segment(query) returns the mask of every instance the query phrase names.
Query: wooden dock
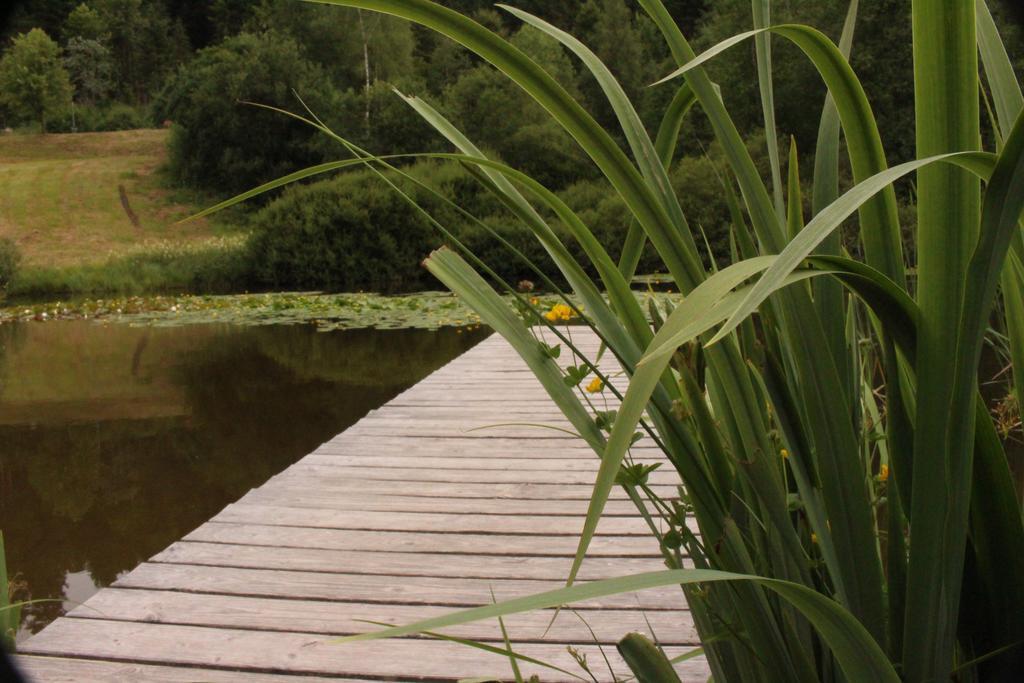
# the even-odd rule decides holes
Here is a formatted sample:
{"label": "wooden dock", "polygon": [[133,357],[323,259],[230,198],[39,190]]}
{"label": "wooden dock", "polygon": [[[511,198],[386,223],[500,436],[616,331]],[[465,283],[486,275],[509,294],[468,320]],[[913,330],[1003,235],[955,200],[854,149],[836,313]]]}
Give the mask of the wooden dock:
{"label": "wooden dock", "polygon": [[[599,461],[582,441],[558,431],[520,425],[468,431],[501,422],[567,425],[521,360],[496,334],[282,472],[21,645],[19,664],[36,681],[249,681],[269,683],[315,683],[328,680],[449,681],[472,677],[514,678],[507,658],[458,644],[420,637],[338,644],[333,637],[376,629],[363,620],[402,624],[460,608],[518,596],[560,587],[570,566]],[[601,682],[629,676],[613,645],[627,631],[653,632],[671,655],[692,651],[698,641],[680,589],[668,588],[589,601],[560,612],[550,631],[551,611],[514,615],[504,620],[514,649],[591,680],[567,649],[574,647]],[[614,494],[580,576],[586,581],[663,568],[656,545],[624,494]],[[447,633],[504,647],[498,622],[488,621],[448,629]],[[701,657],[677,665],[683,681],[705,681],[709,670]],[[522,662],[523,675],[538,674],[543,681],[577,680],[568,675]],[[668,497],[674,490],[674,474],[656,471],[651,481]],[[574,329],[576,343],[587,352],[596,352],[597,338]],[[657,461],[660,452],[640,444],[641,461]]]}

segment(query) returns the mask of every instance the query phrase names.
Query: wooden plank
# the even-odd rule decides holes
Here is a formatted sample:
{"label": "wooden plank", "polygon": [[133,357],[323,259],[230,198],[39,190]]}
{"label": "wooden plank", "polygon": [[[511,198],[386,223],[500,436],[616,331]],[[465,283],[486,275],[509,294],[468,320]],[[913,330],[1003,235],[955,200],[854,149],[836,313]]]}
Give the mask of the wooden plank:
{"label": "wooden plank", "polygon": [[[432,455],[354,455],[324,454],[314,453],[304,457],[301,462],[308,464],[338,466],[349,468],[357,471],[364,468],[415,469],[425,468],[434,470],[449,469],[488,471],[499,471],[512,470],[531,473],[540,476],[551,476],[551,472],[580,471],[595,474],[600,466],[600,461],[596,456],[591,458],[551,458],[543,460],[523,458],[476,458],[470,459]],[[650,464],[656,462],[667,463],[665,459],[639,458],[635,461]]]}
{"label": "wooden plank", "polygon": [[[368,512],[235,503],[227,507],[210,521],[250,524],[270,522],[274,525],[308,528],[324,528],[348,530],[430,532],[455,535],[467,533],[578,537],[583,525],[583,517],[576,520],[544,515],[481,515],[426,512],[394,512],[386,511]],[[599,520],[596,535],[650,537],[650,531],[645,522],[637,516],[625,517],[606,517]]]}
{"label": "wooden plank", "polygon": [[[212,595],[167,591],[110,588],[97,594],[69,614],[81,618],[262,630],[286,631],[341,636],[366,632],[375,628],[368,622],[409,623],[446,614],[452,609],[444,607],[303,600],[300,604],[293,600],[226,595]],[[544,610],[511,615],[504,619],[506,627],[517,642],[595,642],[612,645],[628,631],[653,631],[664,645],[684,645],[697,643],[697,637],[689,611],[592,610],[562,611]],[[497,620],[491,619],[444,629],[445,634],[487,642],[501,642],[502,636]]]}
{"label": "wooden plank", "polygon": [[[538,481],[538,473],[531,471],[497,470],[435,469],[426,468],[388,469],[382,468],[374,469],[364,468],[358,472],[344,468],[338,468],[330,465],[310,464],[300,461],[279,476],[313,477],[328,484],[340,480],[384,480],[413,481],[426,485],[431,482],[500,484],[505,483],[517,483],[530,484]],[[592,487],[595,477],[593,473],[568,471],[555,475],[549,472],[544,473],[552,486],[567,485],[580,485]],[[678,475],[673,471],[657,470],[650,474],[650,484],[672,490],[679,482]]]}
{"label": "wooden plank", "polygon": [[[436,497],[391,495],[383,496],[354,491],[343,494],[336,494],[314,491],[301,494],[297,489],[280,486],[264,486],[249,492],[238,502],[301,508],[314,508],[343,510],[413,512],[442,512],[483,515],[498,514],[512,515],[525,514],[541,514],[555,516],[581,516],[587,514],[588,500],[532,500]],[[604,512],[605,516],[633,516],[638,513],[632,501],[618,499],[607,502]]]}
{"label": "wooden plank", "polygon": [[322,444],[312,452],[319,454],[336,454],[387,455],[398,455],[414,453],[427,455],[447,454],[451,457],[490,457],[549,458],[577,458],[596,459],[598,455],[589,446],[568,441],[555,448],[546,443],[535,441],[525,442],[515,439],[495,438],[486,440],[474,439],[438,437],[427,440],[408,435],[366,435],[345,432],[345,439],[337,438]]}
{"label": "wooden plank", "polygon": [[[117,580],[113,585],[123,588],[142,588],[158,590],[174,590],[202,593],[391,604],[473,607],[492,603],[492,593],[498,601],[564,587],[564,582],[523,579],[480,579],[422,576],[395,576],[387,574],[387,566],[383,563],[379,575],[349,574],[150,563],[146,562]],[[678,610],[685,606],[681,591],[675,586],[633,593],[596,598],[578,603],[579,608],[598,609]]]}
{"label": "wooden plank", "polygon": [[[571,565],[569,557],[547,557],[496,555],[470,555],[365,551],[342,551],[325,549],[280,547],[269,553],[265,547],[220,543],[176,542],[152,558],[150,562],[339,573],[375,574],[386,570],[389,575],[408,575],[474,578],[523,578],[556,581],[565,580]],[[602,579],[665,568],[659,557],[593,557],[586,560],[579,575],[582,580]]]}
{"label": "wooden plank", "polygon": [[[597,454],[588,447],[579,448],[569,444],[555,449],[527,442],[520,443],[517,448],[492,441],[457,441],[432,439],[428,442],[409,436],[396,438],[365,436],[358,438],[353,437],[343,441],[332,441],[324,443],[312,452],[318,455],[357,455],[369,457],[376,456],[419,454],[424,456],[443,455],[447,457],[476,460],[485,457],[489,459],[512,457],[523,459],[571,459],[598,460]],[[641,443],[631,449],[636,458],[661,458],[660,451]]]}
{"label": "wooden plank", "polygon": [[[243,672],[276,673],[292,672],[323,676],[377,677],[392,680],[397,677],[410,678],[410,668],[416,671],[415,678],[448,680],[476,676],[493,676],[507,678],[510,674],[507,659],[454,643],[406,639],[338,644],[326,637],[314,634],[270,632],[86,619],[60,619],[26,643],[23,652],[30,654],[64,656],[86,655],[90,657],[162,665],[171,664],[238,670]],[[526,643],[515,648],[524,654],[554,663],[575,673],[580,671],[562,645]],[[678,665],[679,674],[691,682],[707,678],[703,662],[691,660]],[[522,666],[524,675],[542,675],[544,681],[567,681],[576,679],[525,662]],[[595,646],[582,645],[578,648],[594,663],[602,660]],[[607,650],[620,675],[627,671],[614,651]],[[686,649],[668,648],[670,656]]]}
{"label": "wooden plank", "polygon": [[88,681],[111,683],[190,683],[239,683],[243,678],[246,683],[351,683],[381,683],[364,679],[297,675],[263,674],[251,671],[242,672],[237,670],[173,666],[149,665],[132,662],[104,661],[88,659],[73,659],[61,657],[19,655],[16,659],[21,672],[31,681],[47,681],[51,683],[81,683]]}
{"label": "wooden plank", "polygon": [[[310,491],[313,487],[326,494],[341,495],[348,492],[357,493],[372,493],[384,495],[401,495],[443,498],[454,497],[473,499],[566,500],[589,500],[593,486],[588,484],[568,485],[527,483],[505,484],[458,482],[432,482],[428,485],[421,482],[383,479],[379,480],[337,477],[333,478],[305,474],[286,472],[271,479],[265,486],[271,486],[275,490],[293,490],[300,496],[302,491]],[[665,499],[672,499],[678,496],[677,488],[672,486],[651,486],[652,490]],[[627,494],[616,488],[611,495],[613,500],[625,500]]]}
{"label": "wooden plank", "polygon": [[[270,480],[269,484],[276,490],[291,489],[298,492],[310,490],[315,486],[324,493],[342,494],[346,492],[388,494],[433,497],[457,497],[474,499],[573,500],[589,500],[592,492],[592,485],[586,484],[569,485],[524,483],[510,484],[498,484],[482,482],[434,482],[426,483],[404,480],[335,477],[326,482],[327,476],[286,472]],[[678,497],[677,487],[656,485],[650,488],[665,500]],[[618,500],[626,500],[626,494],[617,488],[611,495]]]}
{"label": "wooden plank", "polygon": [[[577,539],[570,536],[539,537],[495,534],[450,534],[345,530],[285,527],[266,525],[224,524],[209,521],[186,536],[184,540],[276,547],[295,547],[351,550],[452,553],[459,554],[572,557],[576,551]],[[597,536],[588,550],[588,557],[629,557],[633,556],[660,557],[656,542],[651,538],[631,537]]]}

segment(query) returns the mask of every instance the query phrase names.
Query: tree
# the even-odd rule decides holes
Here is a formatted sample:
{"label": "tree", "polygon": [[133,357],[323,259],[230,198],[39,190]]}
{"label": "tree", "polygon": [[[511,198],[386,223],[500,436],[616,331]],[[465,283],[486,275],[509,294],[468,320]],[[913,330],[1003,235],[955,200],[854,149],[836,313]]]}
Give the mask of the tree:
{"label": "tree", "polygon": [[15,37],[12,45],[0,61],[0,104],[16,118],[39,121],[41,132],[45,133],[47,120],[55,114],[70,105],[72,91],[68,75],[61,61],[61,49],[42,29],[33,29],[27,33]]}
{"label": "tree", "polygon": [[271,30],[291,36],[300,47],[306,59],[319,64],[328,74],[336,87],[343,89],[353,88],[367,90],[369,85],[378,80],[393,81],[412,72],[414,41],[410,23],[377,13],[345,8],[293,2],[289,0],[263,0],[256,10],[252,27],[259,30]]}
{"label": "tree", "polygon": [[113,57],[119,98],[138,103],[145,103],[174,67],[188,59],[189,44],[181,21],[170,18],[163,3],[156,0],[94,0],[96,9],[111,34],[107,43]]}
{"label": "tree", "polygon": [[294,39],[276,32],[258,34],[242,33],[218,45],[202,50],[170,79],[153,104],[155,118],[173,120],[169,162],[171,173],[179,183],[219,193],[235,193],[288,173],[300,167],[323,161],[319,140],[322,136],[312,128],[278,113],[243,104],[251,102],[291,109],[298,108],[295,92],[315,111],[333,124],[339,98],[321,68],[305,59]]}
{"label": "tree", "polygon": [[78,102],[86,104],[95,104],[107,98],[114,88],[112,77],[113,68],[110,52],[103,44],[96,40],[75,36],[68,41],[64,49],[64,64],[74,88],[75,97]]}
{"label": "tree", "polygon": [[[623,0],[588,0],[581,8],[577,23],[585,42],[609,68],[632,101],[636,101],[641,90],[650,81],[646,77],[651,70],[644,65],[644,50],[640,33],[632,12]],[[595,79],[587,75],[581,86],[591,110],[600,124],[611,130],[617,129],[615,114]]]}
{"label": "tree", "polygon": [[100,13],[85,3],[81,3],[69,14],[62,31],[65,41],[69,41],[76,37],[93,41],[102,42],[111,38],[108,28]]}
{"label": "tree", "polygon": [[[469,138],[480,146],[497,152],[500,157],[552,187],[561,187],[593,172],[591,166],[574,141],[547,116],[543,109],[508,78],[489,65],[482,64],[468,70],[444,91],[443,109]],[[542,66],[574,96],[579,96],[576,73],[568,56],[560,44],[532,27],[524,26],[512,36],[511,42]]]}
{"label": "tree", "polygon": [[5,6],[3,12],[10,8],[10,17],[0,15],[0,37],[3,41],[18,34],[27,32],[33,28],[40,28],[50,35],[55,36],[60,35],[60,30],[69,13],[81,0],[33,0],[29,2],[14,2],[0,3]]}

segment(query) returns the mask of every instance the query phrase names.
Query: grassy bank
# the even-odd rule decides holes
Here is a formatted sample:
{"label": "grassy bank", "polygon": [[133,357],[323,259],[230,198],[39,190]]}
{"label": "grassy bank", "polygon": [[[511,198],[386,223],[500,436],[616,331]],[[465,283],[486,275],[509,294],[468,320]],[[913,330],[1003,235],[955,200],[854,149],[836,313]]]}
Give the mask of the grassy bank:
{"label": "grassy bank", "polygon": [[35,265],[22,268],[7,289],[6,296],[9,301],[48,300],[78,296],[118,295],[123,296],[156,293],[188,292],[197,293],[227,293],[244,291],[249,288],[250,276],[244,235],[191,240],[152,242],[114,254],[99,262],[86,262],[55,267]]}
{"label": "grassy bank", "polygon": [[205,240],[231,231],[222,223],[206,220],[175,223],[195,211],[195,205],[163,187],[157,172],[165,160],[167,130],[135,130],[114,132],[47,135],[0,135],[0,236],[13,240],[23,255],[25,268],[71,267],[98,263],[153,243],[186,243]]}

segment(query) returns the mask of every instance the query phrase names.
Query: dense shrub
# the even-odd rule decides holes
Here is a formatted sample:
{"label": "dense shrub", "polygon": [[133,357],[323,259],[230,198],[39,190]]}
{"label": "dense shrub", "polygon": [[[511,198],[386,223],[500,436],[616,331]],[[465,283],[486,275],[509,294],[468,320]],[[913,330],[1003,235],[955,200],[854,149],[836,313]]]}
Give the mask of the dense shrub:
{"label": "dense shrub", "polygon": [[[448,240],[403,198],[373,174],[360,171],[289,190],[256,215],[250,253],[257,287],[348,290],[359,289],[408,290],[437,288],[437,283],[419,265],[426,254]],[[401,180],[403,188],[460,242],[490,266],[505,281],[513,284],[524,279],[538,282],[541,278],[502,242],[506,241],[557,283],[563,284],[553,263],[537,239],[465,170],[453,164],[419,163],[409,168],[409,173],[434,191]],[[562,193],[566,202],[575,207],[613,257],[617,259],[629,225],[625,207],[610,197],[607,188],[595,182],[581,182]],[[595,273],[582,249],[559,222],[552,220],[551,226],[586,270]],[[640,269],[653,269],[656,258],[649,248]]]}
{"label": "dense shrub", "polygon": [[11,240],[7,238],[0,238],[0,292],[7,289],[11,281],[17,273],[21,262],[21,254],[16,244]]}
{"label": "dense shrub", "polygon": [[291,38],[271,31],[258,34],[239,34],[214,47],[203,50],[170,79],[154,103],[154,118],[174,121],[169,151],[169,169],[174,179],[181,184],[226,194],[239,192],[289,172],[297,167],[320,162],[322,158],[317,132],[309,126],[275,112],[243,104],[252,102],[290,109],[300,108],[295,92],[315,111],[328,114],[334,110],[338,96],[320,68],[304,58],[299,48]]}
{"label": "dense shrub", "polygon": [[387,291],[421,289],[430,278],[418,263],[441,241],[421,216],[389,188],[368,172],[354,172],[334,179],[291,189],[256,215],[250,249],[253,270],[259,285],[275,288],[348,290],[375,289]]}
{"label": "dense shrub", "polygon": [[110,131],[127,130],[150,127],[151,123],[147,114],[143,109],[120,103],[114,103],[99,110],[99,118],[93,131]]}
{"label": "dense shrub", "polygon": [[154,127],[153,118],[147,107],[130,105],[118,102],[107,102],[93,105],[76,105],[61,112],[59,117],[48,123],[49,131],[59,133],[82,132],[100,132],[130,130]]}

